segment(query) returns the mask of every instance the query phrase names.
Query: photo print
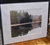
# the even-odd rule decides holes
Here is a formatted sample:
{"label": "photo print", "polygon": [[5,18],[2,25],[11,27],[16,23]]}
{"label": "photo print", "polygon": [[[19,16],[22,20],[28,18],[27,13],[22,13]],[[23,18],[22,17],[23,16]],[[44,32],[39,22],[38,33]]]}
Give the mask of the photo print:
{"label": "photo print", "polygon": [[2,29],[1,28],[2,32],[2,39],[3,37],[2,42],[3,45],[6,45],[9,44],[7,45],[11,44],[9,45],[16,43],[25,41],[30,40],[36,39],[39,38],[46,37],[47,35],[47,31],[48,17],[48,6],[49,2],[34,2],[36,3],[32,2],[28,2],[30,3],[17,3],[5,4],[1,4],[1,19],[2,25],[1,23]]}
{"label": "photo print", "polygon": [[33,15],[34,11],[33,9],[29,9],[27,10],[14,10],[10,11],[10,15],[11,25],[11,33],[12,37],[15,37],[27,35],[28,33],[32,31],[32,29],[35,29],[41,27],[42,19],[42,15]]}

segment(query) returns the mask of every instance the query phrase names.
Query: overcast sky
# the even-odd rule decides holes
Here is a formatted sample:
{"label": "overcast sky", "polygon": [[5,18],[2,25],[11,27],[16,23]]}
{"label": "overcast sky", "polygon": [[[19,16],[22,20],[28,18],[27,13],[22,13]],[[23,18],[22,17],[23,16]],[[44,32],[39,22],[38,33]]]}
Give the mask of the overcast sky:
{"label": "overcast sky", "polygon": [[[21,10],[22,13],[24,11],[30,13],[28,14],[37,15],[42,15],[42,12],[41,11],[43,10],[39,9],[32,9],[28,10]],[[19,12],[21,11],[19,10],[15,10]]]}

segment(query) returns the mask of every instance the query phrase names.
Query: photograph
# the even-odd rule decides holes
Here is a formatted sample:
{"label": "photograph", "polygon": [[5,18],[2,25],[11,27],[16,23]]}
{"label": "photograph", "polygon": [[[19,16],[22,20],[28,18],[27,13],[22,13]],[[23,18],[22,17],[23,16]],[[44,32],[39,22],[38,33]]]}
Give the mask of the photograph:
{"label": "photograph", "polygon": [[[33,15],[33,13],[35,13],[30,11],[34,11],[30,9],[28,10],[14,10],[10,11],[10,15],[11,25],[11,36],[13,37],[24,36],[28,34],[28,33],[32,31],[32,29],[37,29],[35,28],[41,27],[42,21],[42,15]],[[32,13],[32,14],[31,15],[31,13]]]}
{"label": "photograph", "polygon": [[[27,3],[13,3],[9,4],[11,3],[7,4],[1,4],[1,20],[2,24],[0,24],[2,27],[1,29],[2,33],[2,43],[3,45],[7,45],[8,44],[9,45],[10,43],[10,45],[14,43],[18,44],[16,43],[26,41],[31,40],[32,40],[44,37],[48,36],[47,35],[47,31],[48,17],[48,6],[49,2],[39,2],[33,3],[35,2],[31,2]],[[45,6],[44,7],[44,5],[45,5]]]}

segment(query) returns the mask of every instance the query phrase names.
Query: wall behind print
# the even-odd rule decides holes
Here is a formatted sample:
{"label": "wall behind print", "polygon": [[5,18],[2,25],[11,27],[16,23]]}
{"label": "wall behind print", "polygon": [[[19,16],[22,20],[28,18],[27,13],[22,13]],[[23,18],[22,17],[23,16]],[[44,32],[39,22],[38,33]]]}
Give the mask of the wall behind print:
{"label": "wall behind print", "polygon": [[1,26],[1,5],[0,7],[0,28]]}
{"label": "wall behind print", "polygon": [[0,3],[15,3],[26,2],[34,2],[45,1],[50,1],[48,0],[0,0]]}

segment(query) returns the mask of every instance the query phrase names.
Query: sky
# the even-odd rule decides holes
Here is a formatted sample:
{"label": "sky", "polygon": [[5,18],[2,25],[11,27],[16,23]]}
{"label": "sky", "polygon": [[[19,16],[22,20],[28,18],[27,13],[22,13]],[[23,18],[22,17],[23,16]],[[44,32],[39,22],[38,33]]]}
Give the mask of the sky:
{"label": "sky", "polygon": [[[42,15],[42,9],[31,9],[27,10],[21,10],[22,13],[23,11],[26,12],[27,12],[32,15]],[[19,12],[20,12],[20,10],[15,10]]]}

